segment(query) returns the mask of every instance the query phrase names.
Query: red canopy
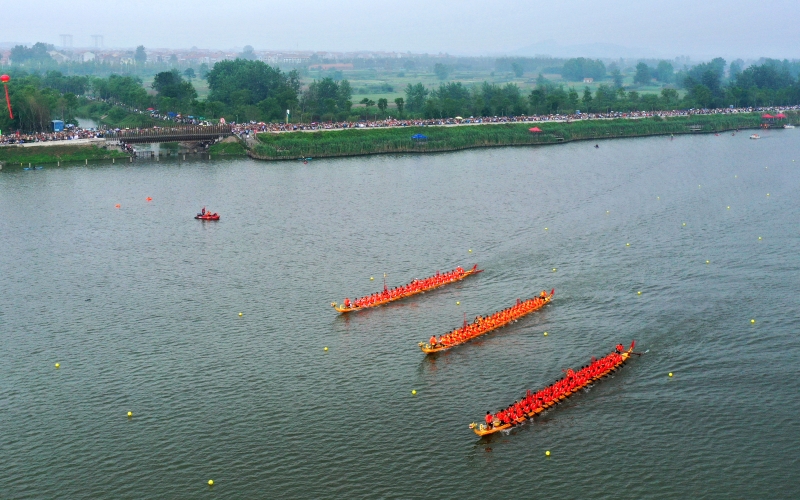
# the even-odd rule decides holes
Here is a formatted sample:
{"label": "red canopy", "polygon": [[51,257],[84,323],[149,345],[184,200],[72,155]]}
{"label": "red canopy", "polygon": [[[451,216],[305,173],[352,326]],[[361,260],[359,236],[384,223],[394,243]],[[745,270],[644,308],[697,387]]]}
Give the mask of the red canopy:
{"label": "red canopy", "polygon": [[529,129],[530,132],[534,132],[538,133],[539,132],[543,132],[541,131],[543,130],[538,127],[533,127]]}
{"label": "red canopy", "polygon": [[771,119],[775,118],[775,117],[769,114],[766,114],[762,115],[762,118],[767,119]]}
{"label": "red canopy", "polygon": [[782,113],[780,113],[776,115],[775,118],[781,119],[785,119],[786,117],[786,115]]}

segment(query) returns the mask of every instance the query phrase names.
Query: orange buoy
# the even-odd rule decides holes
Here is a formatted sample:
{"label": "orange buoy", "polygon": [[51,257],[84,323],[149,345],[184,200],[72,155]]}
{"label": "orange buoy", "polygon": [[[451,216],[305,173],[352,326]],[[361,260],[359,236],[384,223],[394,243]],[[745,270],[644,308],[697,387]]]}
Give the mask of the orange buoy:
{"label": "orange buoy", "polygon": [[119,204],[115,204],[115,208],[119,208],[122,206]]}
{"label": "orange buoy", "polygon": [[146,201],[148,202],[153,200],[152,199],[151,197],[146,197]]}

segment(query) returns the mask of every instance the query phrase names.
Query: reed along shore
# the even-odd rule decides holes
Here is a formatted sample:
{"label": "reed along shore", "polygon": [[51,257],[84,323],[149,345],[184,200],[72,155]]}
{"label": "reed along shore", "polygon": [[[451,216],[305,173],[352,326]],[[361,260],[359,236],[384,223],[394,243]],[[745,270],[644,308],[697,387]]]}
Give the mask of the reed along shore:
{"label": "reed along shore", "polygon": [[[484,147],[558,144],[573,141],[679,134],[710,133],[760,128],[762,124],[760,113],[722,115],[695,115],[683,117],[628,119],[586,120],[567,122],[540,122],[496,124],[359,129],[308,132],[264,133],[258,135],[258,143],[248,150],[248,156],[262,160],[293,160],[310,157],[314,158],[368,155],[372,154],[441,152]],[[528,131],[534,125],[543,130],[538,133]],[[427,139],[411,139],[416,134],[425,135]],[[797,120],[794,113],[789,120]]]}

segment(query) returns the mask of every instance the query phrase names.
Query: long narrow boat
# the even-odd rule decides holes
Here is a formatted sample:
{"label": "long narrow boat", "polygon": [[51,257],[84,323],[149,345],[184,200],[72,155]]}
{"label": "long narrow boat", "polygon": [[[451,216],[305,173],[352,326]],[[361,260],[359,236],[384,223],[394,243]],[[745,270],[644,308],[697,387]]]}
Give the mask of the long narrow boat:
{"label": "long narrow boat", "polygon": [[[337,311],[341,313],[345,313],[357,311],[368,308],[377,307],[441,287],[460,281],[472,275],[482,272],[484,270],[479,270],[476,263],[471,269],[465,270],[460,267],[443,275],[439,274],[420,280],[415,280],[408,284],[391,290],[387,288],[385,283],[383,291],[351,302],[349,306],[332,302],[331,305]],[[362,303],[356,306],[357,301],[365,301],[370,298],[373,298],[367,303]],[[437,279],[443,276],[448,276],[443,279]],[[349,300],[345,298],[345,303]]]}
{"label": "long narrow boat", "polygon": [[514,321],[543,307],[552,300],[554,293],[554,288],[548,296],[543,290],[542,295],[523,301],[519,301],[513,306],[484,318],[480,316],[472,323],[468,325],[466,323],[460,328],[446,334],[447,339],[433,345],[421,342],[417,344],[426,355],[440,352],[462,344],[502,327]]}
{"label": "long narrow boat", "polygon": [[[553,384],[535,393],[529,392],[519,403],[524,406],[529,402],[527,411],[522,412],[522,415],[512,419],[505,419],[511,422],[501,422],[496,415],[491,425],[471,423],[469,427],[480,437],[503,431],[518,425],[550,408],[598,380],[611,374],[628,361],[633,353],[635,340],[627,351],[620,345],[618,349],[603,358],[594,361],[577,372],[567,369],[567,375]],[[514,404],[508,407],[513,408]]]}

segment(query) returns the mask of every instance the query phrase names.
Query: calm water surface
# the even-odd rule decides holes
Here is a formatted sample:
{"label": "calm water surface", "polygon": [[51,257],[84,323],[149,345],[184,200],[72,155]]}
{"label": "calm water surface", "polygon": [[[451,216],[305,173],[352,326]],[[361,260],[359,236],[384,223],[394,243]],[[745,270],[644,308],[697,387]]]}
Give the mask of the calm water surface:
{"label": "calm water surface", "polygon": [[[799,317],[800,313],[800,134],[775,130],[752,142],[746,134],[622,140],[533,148],[486,149],[449,154],[262,163],[249,160],[168,162],[52,168],[32,173],[6,167],[0,174],[0,492],[2,498],[796,498],[800,485]],[[614,375],[510,434],[478,440],[467,424],[599,355],[633,339],[645,354]],[[557,299],[547,308],[489,336],[436,357],[423,357],[416,344],[472,318],[555,286]],[[384,271],[391,286],[477,261],[486,271],[459,284],[383,308],[340,317],[329,303],[380,289]],[[218,224],[191,218],[203,204],[223,215]]]}

